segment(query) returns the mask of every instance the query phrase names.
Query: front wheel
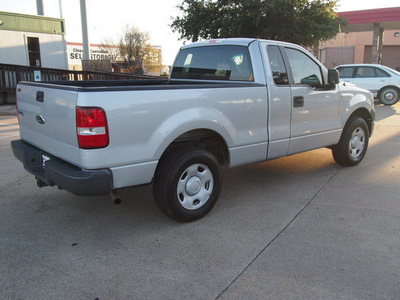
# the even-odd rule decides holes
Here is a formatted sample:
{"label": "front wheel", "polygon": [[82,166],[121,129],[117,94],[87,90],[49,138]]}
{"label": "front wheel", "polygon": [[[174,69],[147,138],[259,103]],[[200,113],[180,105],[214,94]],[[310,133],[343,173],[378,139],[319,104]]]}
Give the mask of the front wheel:
{"label": "front wheel", "polygon": [[346,166],[353,166],[358,164],[364,157],[366,153],[368,147],[369,139],[369,132],[367,124],[365,120],[361,118],[354,118],[345,126],[344,130],[340,139],[339,143],[332,148],[332,153],[335,160],[338,164]]}
{"label": "front wheel", "polygon": [[190,222],[201,218],[207,214],[212,208],[218,199],[221,187],[221,182],[219,164],[213,154],[206,150],[197,148],[184,148],[176,151],[172,151],[161,160],[156,172],[154,180],[153,191],[156,204],[163,213],[176,220],[183,222]]}
{"label": "front wheel", "polygon": [[392,105],[398,102],[399,98],[399,96],[400,90],[395,87],[385,87],[380,91],[378,96],[380,101],[385,105]]}

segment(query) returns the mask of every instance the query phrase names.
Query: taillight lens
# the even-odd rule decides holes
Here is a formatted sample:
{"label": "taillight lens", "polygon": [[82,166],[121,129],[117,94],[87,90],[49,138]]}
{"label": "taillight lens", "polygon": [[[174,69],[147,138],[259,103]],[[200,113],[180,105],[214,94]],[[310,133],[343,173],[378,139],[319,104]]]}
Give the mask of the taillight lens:
{"label": "taillight lens", "polygon": [[79,147],[83,149],[103,148],[109,145],[109,138],[107,122],[105,111],[99,107],[76,107],[76,116],[77,132]]}

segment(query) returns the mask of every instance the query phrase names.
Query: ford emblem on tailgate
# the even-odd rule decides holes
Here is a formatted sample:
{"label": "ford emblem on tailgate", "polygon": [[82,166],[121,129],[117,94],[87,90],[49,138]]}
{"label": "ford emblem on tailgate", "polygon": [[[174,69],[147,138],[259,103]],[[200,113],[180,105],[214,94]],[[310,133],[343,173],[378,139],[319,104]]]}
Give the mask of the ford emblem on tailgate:
{"label": "ford emblem on tailgate", "polygon": [[43,116],[41,115],[37,115],[36,117],[36,121],[40,124],[42,125],[45,124],[45,120]]}

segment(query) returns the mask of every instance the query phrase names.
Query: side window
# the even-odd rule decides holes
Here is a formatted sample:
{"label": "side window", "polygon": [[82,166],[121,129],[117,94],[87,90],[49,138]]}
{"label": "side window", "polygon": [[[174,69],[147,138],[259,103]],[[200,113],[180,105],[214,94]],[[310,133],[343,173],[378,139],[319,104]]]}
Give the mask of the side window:
{"label": "side window", "polygon": [[273,77],[275,84],[280,85],[287,85],[289,84],[287,72],[283,59],[283,58],[278,46],[268,46],[267,50],[272,72]]}
{"label": "side window", "polygon": [[376,74],[375,68],[371,67],[359,67],[356,74],[356,78],[370,78],[377,77]]}
{"label": "side window", "polygon": [[340,79],[341,78],[351,78],[353,77],[354,67],[341,67],[343,68],[339,68]]}
{"label": "side window", "polygon": [[390,77],[390,75],[386,72],[383,70],[376,68],[376,71],[377,77]]}
{"label": "side window", "polygon": [[286,48],[286,52],[288,57],[294,80],[294,84],[306,84],[314,88],[321,88],[323,83],[321,71],[319,65],[315,62],[308,56],[304,53],[298,50],[290,48]]}

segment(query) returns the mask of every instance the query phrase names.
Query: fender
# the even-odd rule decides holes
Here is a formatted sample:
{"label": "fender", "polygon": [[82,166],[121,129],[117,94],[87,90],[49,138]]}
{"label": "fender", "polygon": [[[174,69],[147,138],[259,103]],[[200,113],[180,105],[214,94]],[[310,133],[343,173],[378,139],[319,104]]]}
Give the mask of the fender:
{"label": "fender", "polygon": [[[371,116],[372,112],[374,105],[374,99],[372,93],[362,89],[357,88],[352,85],[351,90],[346,88],[345,86],[341,86],[341,108],[340,114],[342,129],[343,129],[350,116],[357,110],[360,109],[368,110],[368,112]],[[367,103],[368,109],[366,106]]]}
{"label": "fender", "polygon": [[207,129],[218,133],[225,141],[228,147],[232,147],[236,138],[237,134],[236,130],[233,124],[228,120],[226,116],[221,113],[217,110],[212,108],[201,107],[181,111],[167,119],[160,125],[150,139],[151,148],[156,150],[153,157],[158,160],[170,144],[178,137],[187,132],[198,129]]}

